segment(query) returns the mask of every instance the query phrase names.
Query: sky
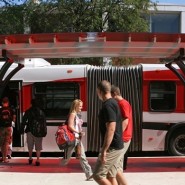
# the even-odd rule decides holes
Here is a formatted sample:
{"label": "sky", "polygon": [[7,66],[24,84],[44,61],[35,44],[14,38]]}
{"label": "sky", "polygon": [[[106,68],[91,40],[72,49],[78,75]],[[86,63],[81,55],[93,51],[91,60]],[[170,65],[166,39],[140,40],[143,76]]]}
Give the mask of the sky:
{"label": "sky", "polygon": [[154,2],[162,3],[175,4],[180,4],[185,5],[185,0],[151,0]]}
{"label": "sky", "polygon": [[[161,3],[175,4],[185,5],[185,0],[152,0],[150,1]],[[25,2],[25,0],[15,0],[13,1],[17,4],[22,4],[20,3]]]}
{"label": "sky", "polygon": [[[185,5],[185,0],[150,0],[153,2],[161,3],[164,4],[162,3],[172,4],[181,5]],[[21,4],[27,0],[14,0],[14,3],[19,4]],[[2,1],[1,2],[2,4]]]}
{"label": "sky", "polygon": [[[150,0],[154,2],[165,3],[176,4],[180,4],[185,5],[185,0]],[[17,4],[18,0],[16,0],[15,1]],[[23,0],[19,0],[21,2]]]}

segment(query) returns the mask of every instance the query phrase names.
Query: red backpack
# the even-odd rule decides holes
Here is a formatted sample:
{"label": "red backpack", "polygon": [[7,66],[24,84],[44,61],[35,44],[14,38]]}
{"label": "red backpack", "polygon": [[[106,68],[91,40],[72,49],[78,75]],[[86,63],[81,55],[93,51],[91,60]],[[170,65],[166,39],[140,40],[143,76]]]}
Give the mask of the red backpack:
{"label": "red backpack", "polygon": [[66,124],[59,126],[57,131],[55,135],[56,139],[56,142],[60,150],[62,150],[66,149],[71,146],[74,145],[75,145],[75,136],[73,132],[68,129],[68,125]]}

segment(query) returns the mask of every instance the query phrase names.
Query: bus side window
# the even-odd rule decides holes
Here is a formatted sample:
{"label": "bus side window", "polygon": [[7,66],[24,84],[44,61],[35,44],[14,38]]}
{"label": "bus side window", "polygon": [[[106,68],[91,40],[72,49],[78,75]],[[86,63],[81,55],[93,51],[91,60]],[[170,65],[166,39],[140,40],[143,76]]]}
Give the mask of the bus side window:
{"label": "bus side window", "polygon": [[72,82],[40,82],[34,84],[34,90],[33,88],[34,97],[37,97],[38,99],[42,99],[42,107],[45,112],[47,119],[66,119],[67,115],[68,115],[71,104],[74,99],[79,98],[80,92],[80,88],[78,83]]}
{"label": "bus side window", "polygon": [[150,106],[150,110],[153,111],[171,111],[175,109],[176,107],[176,87],[175,82],[167,81],[152,81],[150,84]]}

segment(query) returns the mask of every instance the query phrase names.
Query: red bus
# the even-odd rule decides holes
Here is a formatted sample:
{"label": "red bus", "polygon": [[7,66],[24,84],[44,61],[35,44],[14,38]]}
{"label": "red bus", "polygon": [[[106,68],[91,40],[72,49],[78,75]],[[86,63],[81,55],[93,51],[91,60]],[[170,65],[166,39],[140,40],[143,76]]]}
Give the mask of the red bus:
{"label": "red bus", "polygon": [[[65,120],[69,110],[71,103],[74,99],[79,98],[84,102],[82,117],[84,121],[83,128],[87,135],[83,139],[86,151],[98,152],[100,147],[100,142],[98,122],[98,114],[101,104],[96,94],[96,87],[99,81],[103,80],[107,80],[120,87],[123,97],[129,101],[133,108],[134,133],[130,148],[130,152],[155,151],[167,151],[172,155],[185,156],[185,87],[178,77],[163,64],[142,64],[125,67],[101,66],[101,67],[86,65],[52,65],[43,59],[40,58],[24,59],[24,67],[13,75],[9,75],[19,64],[13,63],[7,70],[4,79],[12,77],[10,81],[7,81],[6,86],[3,92],[3,96],[8,96],[10,100],[11,105],[15,108],[17,116],[16,125],[13,134],[13,152],[22,152],[27,151],[26,139],[25,135],[20,135],[19,131],[23,115],[26,109],[30,107],[31,98],[40,98],[43,109],[47,117],[48,135],[44,138],[43,147],[45,152],[60,152],[55,141],[55,133],[59,124]],[[3,62],[1,62],[1,71],[3,68]]]}

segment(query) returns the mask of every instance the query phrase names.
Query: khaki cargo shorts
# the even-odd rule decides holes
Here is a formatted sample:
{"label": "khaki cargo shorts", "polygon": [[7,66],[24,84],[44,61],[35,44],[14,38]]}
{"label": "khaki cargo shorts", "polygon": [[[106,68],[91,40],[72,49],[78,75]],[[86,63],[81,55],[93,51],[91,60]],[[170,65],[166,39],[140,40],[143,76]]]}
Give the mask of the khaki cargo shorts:
{"label": "khaki cargo shorts", "polygon": [[[108,174],[108,173],[110,170],[114,165],[114,164],[118,164],[118,163],[123,156],[123,149],[117,150],[113,149],[109,149],[107,152],[106,158],[106,162],[103,164],[100,159],[101,159],[101,153],[100,153],[96,162],[95,167],[93,173],[93,177],[96,179],[106,178]],[[117,170],[116,167],[115,170]]]}

